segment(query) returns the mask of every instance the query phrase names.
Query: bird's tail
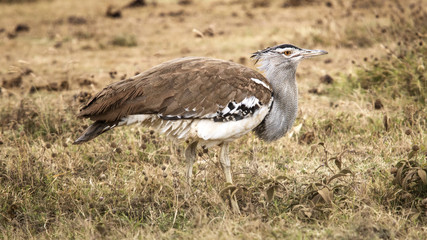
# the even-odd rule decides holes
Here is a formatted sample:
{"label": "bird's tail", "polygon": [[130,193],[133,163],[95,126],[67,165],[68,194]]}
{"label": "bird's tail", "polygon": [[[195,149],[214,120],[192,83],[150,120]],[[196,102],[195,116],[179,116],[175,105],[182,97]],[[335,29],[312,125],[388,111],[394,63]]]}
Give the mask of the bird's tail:
{"label": "bird's tail", "polygon": [[76,140],[75,140],[73,144],[80,144],[86,142],[115,127],[118,125],[118,121],[113,122],[97,121],[96,121],[85,130],[80,137]]}

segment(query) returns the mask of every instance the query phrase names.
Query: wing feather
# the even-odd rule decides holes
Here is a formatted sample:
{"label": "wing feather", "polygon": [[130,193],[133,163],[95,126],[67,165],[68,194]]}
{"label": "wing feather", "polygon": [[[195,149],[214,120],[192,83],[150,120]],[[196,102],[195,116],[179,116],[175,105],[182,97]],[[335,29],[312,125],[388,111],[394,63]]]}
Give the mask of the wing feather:
{"label": "wing feather", "polygon": [[200,118],[213,117],[215,113],[222,110],[232,101],[239,103],[250,97],[256,97],[261,104],[269,104],[271,97],[272,91],[250,79],[253,78],[259,79],[269,86],[268,82],[263,75],[249,68],[232,62],[208,58],[188,57],[190,58],[182,58],[166,62],[129,79],[111,84],[95,95],[80,111],[79,116],[94,120],[110,122],[119,120],[124,117],[135,114],[159,114],[159,116],[168,116],[180,118]]}

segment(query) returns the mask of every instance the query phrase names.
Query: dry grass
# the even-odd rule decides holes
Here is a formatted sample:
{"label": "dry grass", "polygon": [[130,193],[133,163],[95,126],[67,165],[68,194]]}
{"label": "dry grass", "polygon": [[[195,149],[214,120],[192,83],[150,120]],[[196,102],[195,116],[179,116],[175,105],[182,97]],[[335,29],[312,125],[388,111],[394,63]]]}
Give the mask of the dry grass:
{"label": "dry grass", "polygon": [[[427,239],[426,139],[427,117],[425,102],[425,31],[425,1],[395,1],[385,4],[380,1],[305,1],[296,7],[293,1],[190,1],[186,4],[179,4],[175,1],[148,1],[147,7],[121,9],[122,18],[109,18],[105,16],[108,4],[119,10],[123,1],[41,1],[13,4],[1,3],[0,36],[0,86],[0,238],[145,239],[189,239],[193,238],[224,239]],[[251,134],[235,142],[230,149],[237,196],[243,215],[233,215],[222,193],[226,188],[215,149],[200,153],[194,169],[194,185],[190,188],[185,184],[183,156],[185,143],[171,143],[164,137],[137,126],[115,130],[81,146],[70,145],[90,121],[75,119],[79,105],[108,83],[128,77],[166,60],[187,55],[208,56],[233,60],[254,68],[248,57],[251,52],[273,44],[287,42],[308,48],[320,48],[330,51],[327,57],[305,61],[299,68],[300,111],[296,124],[302,129],[269,145]],[[326,74],[332,75],[332,85],[318,79]],[[203,34],[202,38],[195,36],[194,29]],[[399,81],[402,77],[409,76],[403,83]]]}

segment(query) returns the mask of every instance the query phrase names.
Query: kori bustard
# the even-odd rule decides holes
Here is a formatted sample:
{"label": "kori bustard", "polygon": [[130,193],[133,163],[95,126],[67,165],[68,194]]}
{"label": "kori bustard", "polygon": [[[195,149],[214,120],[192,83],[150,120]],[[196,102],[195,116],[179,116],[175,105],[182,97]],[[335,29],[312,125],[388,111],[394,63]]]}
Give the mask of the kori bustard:
{"label": "kori bustard", "polygon": [[188,183],[191,184],[193,162],[196,158],[196,146],[208,147],[220,145],[219,159],[224,171],[226,181],[232,183],[231,165],[228,155],[229,143],[253,130],[257,136],[266,141],[276,140],[283,136],[291,127],[297,115],[298,95],[296,77],[297,66],[302,59],[325,54],[327,51],[303,49],[289,44],[282,44],[255,52],[251,57],[260,63],[259,68],[265,75],[234,62],[202,57],[185,57],[163,63],[133,77],[109,85],[97,94],[80,110],[79,117],[88,118],[94,121],[74,143],[79,144],[90,140],[107,131],[116,127],[138,123],[151,127],[173,138],[190,142],[185,151],[187,166],[186,174]]}

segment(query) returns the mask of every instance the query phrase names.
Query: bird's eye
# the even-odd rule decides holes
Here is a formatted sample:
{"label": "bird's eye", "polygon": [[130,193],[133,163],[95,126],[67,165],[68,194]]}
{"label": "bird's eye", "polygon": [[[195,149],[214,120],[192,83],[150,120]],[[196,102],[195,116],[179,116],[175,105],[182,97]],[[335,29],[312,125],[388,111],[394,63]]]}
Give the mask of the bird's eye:
{"label": "bird's eye", "polygon": [[286,54],[284,55],[288,56],[292,54],[292,51],[288,50],[284,51],[283,54]]}

